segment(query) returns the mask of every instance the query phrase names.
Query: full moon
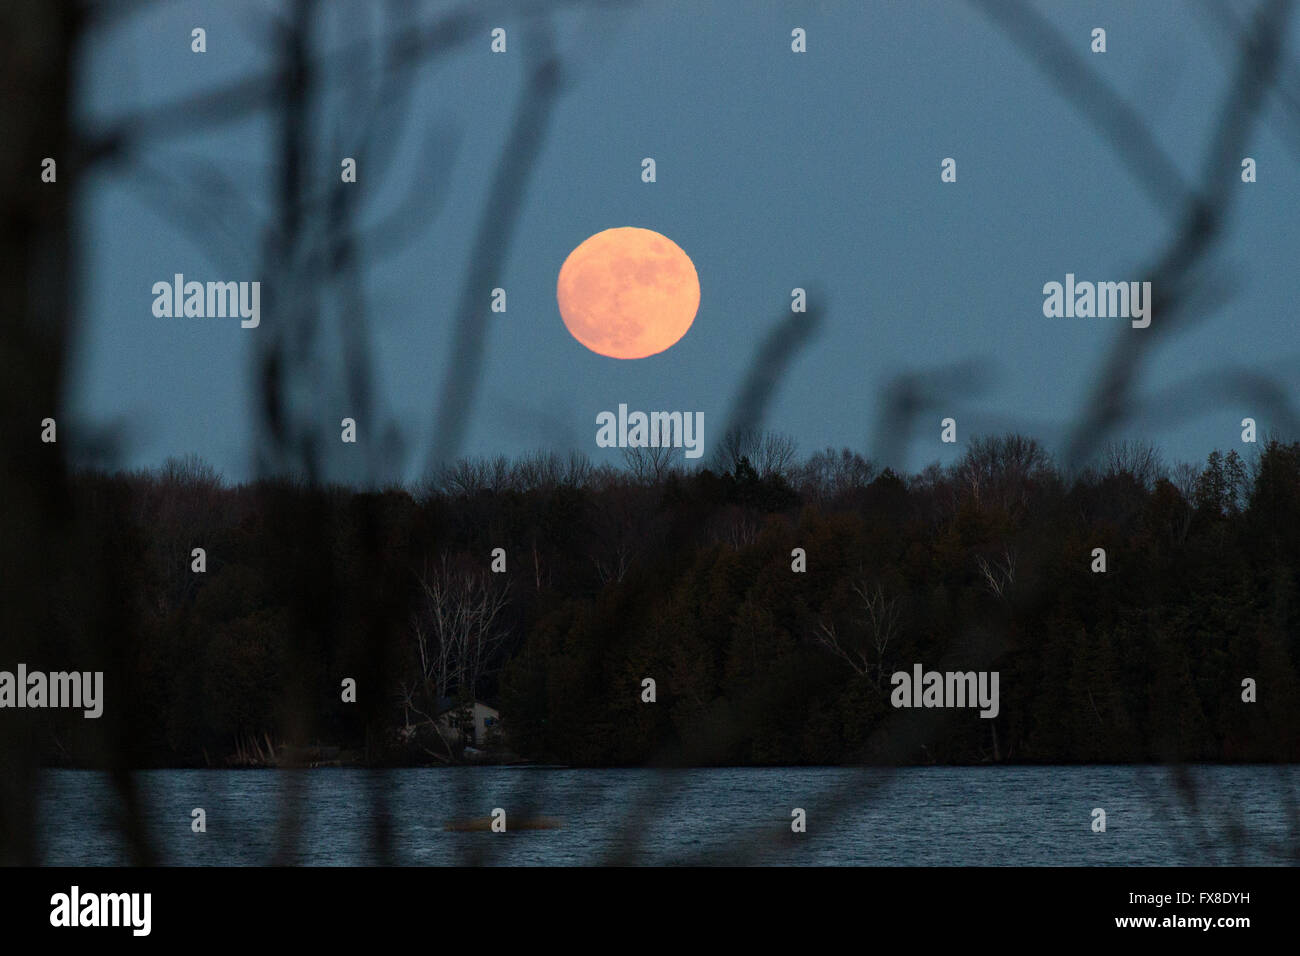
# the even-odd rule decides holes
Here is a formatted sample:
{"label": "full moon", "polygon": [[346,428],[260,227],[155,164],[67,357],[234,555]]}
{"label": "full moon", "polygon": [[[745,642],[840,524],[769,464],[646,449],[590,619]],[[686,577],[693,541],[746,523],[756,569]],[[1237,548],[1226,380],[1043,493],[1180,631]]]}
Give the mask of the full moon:
{"label": "full moon", "polygon": [[599,232],[577,245],[560,268],[557,285],[557,301],[563,321],[573,337],[593,352],[618,359],[637,359],[663,352],[680,340],[690,328],[699,308],[700,292],[698,276],[690,257],[670,239],[652,230],[634,227],[618,227]]}

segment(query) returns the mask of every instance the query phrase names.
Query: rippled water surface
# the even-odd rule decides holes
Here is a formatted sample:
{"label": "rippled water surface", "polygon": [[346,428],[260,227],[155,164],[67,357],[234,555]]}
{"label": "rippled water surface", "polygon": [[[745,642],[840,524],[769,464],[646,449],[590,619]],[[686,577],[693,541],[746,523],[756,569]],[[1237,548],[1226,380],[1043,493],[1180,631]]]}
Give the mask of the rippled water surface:
{"label": "rippled water surface", "polygon": [[[271,862],[286,801],[297,789],[301,811],[301,838],[291,862],[312,865],[352,865],[379,862],[371,849],[372,816],[380,792],[388,795],[395,862],[418,865],[484,862],[523,865],[695,862],[860,865],[1162,865],[1296,862],[1296,805],[1300,803],[1300,767],[1215,766],[1189,769],[1196,805],[1163,767],[987,767],[879,769],[789,768],[728,768],[673,771],[516,768],[270,771],[166,770],[135,774],[161,862],[197,865],[257,864]],[[114,826],[120,804],[106,774],[78,771],[47,771],[42,778],[41,835],[45,863],[73,866],[129,863],[125,843]],[[488,820],[495,807],[506,810],[507,833],[448,831],[447,824]],[[790,832],[794,808],[806,810],[807,833]],[[191,832],[192,809],[206,811],[207,833]],[[553,829],[517,829],[526,820],[545,818],[560,825]],[[1094,807],[1106,812],[1106,833],[1091,831]]]}

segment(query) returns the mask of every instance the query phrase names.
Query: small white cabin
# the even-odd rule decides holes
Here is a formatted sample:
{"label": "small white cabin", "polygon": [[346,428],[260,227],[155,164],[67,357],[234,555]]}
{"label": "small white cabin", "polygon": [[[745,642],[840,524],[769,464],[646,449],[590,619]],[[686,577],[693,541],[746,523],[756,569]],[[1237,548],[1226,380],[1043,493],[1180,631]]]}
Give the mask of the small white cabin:
{"label": "small white cabin", "polygon": [[463,707],[451,698],[444,698],[440,703],[437,724],[438,731],[448,742],[465,744],[477,747],[483,747],[489,735],[499,723],[500,715],[498,710],[475,699],[471,707]]}

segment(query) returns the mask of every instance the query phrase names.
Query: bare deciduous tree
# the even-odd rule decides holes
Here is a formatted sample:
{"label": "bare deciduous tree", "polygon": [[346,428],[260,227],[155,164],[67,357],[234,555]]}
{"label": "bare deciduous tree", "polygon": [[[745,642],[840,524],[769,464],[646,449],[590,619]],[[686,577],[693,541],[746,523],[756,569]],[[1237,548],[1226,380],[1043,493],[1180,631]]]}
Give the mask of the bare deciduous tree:
{"label": "bare deciduous tree", "polygon": [[977,555],[977,563],[982,576],[989,590],[998,598],[1006,598],[1009,591],[1015,584],[1016,577],[1017,549],[1004,545],[1000,554],[994,556],[991,560],[982,555]]}
{"label": "bare deciduous tree", "polygon": [[901,614],[899,598],[888,594],[879,582],[868,583],[864,578],[852,583],[852,592],[857,599],[857,613],[853,616],[856,627],[853,637],[842,637],[833,618],[825,617],[816,623],[814,636],[818,642],[848,664],[859,675],[872,680],[877,689],[881,690],[887,650],[899,633]]}
{"label": "bare deciduous tree", "polygon": [[1126,474],[1131,475],[1145,490],[1150,490],[1158,480],[1168,476],[1168,471],[1156,446],[1150,441],[1125,439],[1106,443],[1102,451],[1102,474],[1107,477]]}
{"label": "bare deciduous tree", "polygon": [[1201,472],[1197,466],[1188,462],[1177,462],[1170,471],[1169,480],[1187,503],[1194,503],[1196,488]]}
{"label": "bare deciduous tree", "polygon": [[790,477],[797,453],[797,444],[792,437],[784,433],[764,430],[753,427],[735,427],[727,430],[719,440],[716,453],[716,463],[721,470],[734,472],[743,458],[760,477],[782,476]]}
{"label": "bare deciduous tree", "polygon": [[638,447],[623,448],[622,455],[627,468],[636,481],[648,484],[656,484],[663,480],[674,468],[674,458],[681,451],[670,447]]}
{"label": "bare deciduous tree", "polygon": [[1035,483],[1051,475],[1051,458],[1037,440],[1017,434],[1007,434],[1002,436],[977,437],[972,440],[966,454],[956,466],[954,474],[960,492],[969,495],[978,507],[995,507],[1004,511],[1014,520],[1028,508],[1031,493]]}
{"label": "bare deciduous tree", "polygon": [[750,509],[736,504],[725,509],[710,523],[708,537],[712,543],[720,543],[738,551],[751,545],[757,541],[761,525],[759,516]]}
{"label": "bare deciduous tree", "polygon": [[590,547],[591,559],[602,584],[622,581],[637,559],[651,542],[657,531],[652,524],[653,509],[649,507],[646,498],[655,494],[652,489],[624,483],[620,485],[612,486],[594,498],[592,516],[595,535]]}
{"label": "bare deciduous tree", "polygon": [[860,454],[848,448],[842,448],[838,452],[832,447],[813,454],[799,470],[797,480],[798,489],[804,497],[827,502],[850,490],[865,487],[875,477],[876,467]]}
{"label": "bare deciduous tree", "polygon": [[431,706],[435,709],[439,700],[455,694],[472,699],[476,695],[481,679],[493,662],[507,633],[498,620],[508,603],[509,584],[497,585],[492,573],[455,566],[445,554],[434,568],[427,566],[417,576],[421,600],[411,624],[418,660],[420,682]]}

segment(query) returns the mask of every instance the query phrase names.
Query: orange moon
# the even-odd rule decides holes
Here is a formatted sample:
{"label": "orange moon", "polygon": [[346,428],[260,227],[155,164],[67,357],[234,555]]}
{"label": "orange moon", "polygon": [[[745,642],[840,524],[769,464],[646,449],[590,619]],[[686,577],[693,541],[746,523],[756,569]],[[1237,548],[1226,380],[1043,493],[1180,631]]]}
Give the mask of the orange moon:
{"label": "orange moon", "polygon": [[576,340],[595,353],[619,359],[639,359],[665,351],[681,339],[693,324],[700,303],[700,286],[696,269],[688,255],[668,238],[652,230],[634,227],[617,227],[599,232],[582,242],[567,257],[560,270],[557,283],[557,301],[564,324]]}

